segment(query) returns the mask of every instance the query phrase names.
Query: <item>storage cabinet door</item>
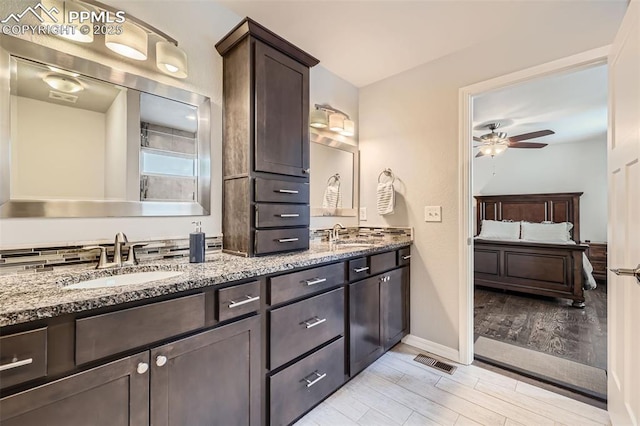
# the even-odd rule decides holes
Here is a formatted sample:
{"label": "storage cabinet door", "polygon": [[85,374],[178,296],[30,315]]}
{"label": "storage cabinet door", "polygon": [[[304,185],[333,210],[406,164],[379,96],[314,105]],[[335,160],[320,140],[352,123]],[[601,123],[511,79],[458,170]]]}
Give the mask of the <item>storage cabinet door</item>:
{"label": "storage cabinet door", "polygon": [[170,425],[174,426],[191,425],[258,425],[260,421],[260,319],[256,316],[211,330],[151,350],[151,423],[155,426]]}
{"label": "storage cabinet door", "polygon": [[308,177],[306,171],[309,166],[309,138],[308,125],[309,103],[309,69],[304,65],[256,40],[255,45],[255,103],[256,113],[255,156],[255,170],[259,171],[293,176]]}
{"label": "storage cabinet door", "polygon": [[149,424],[149,391],[148,352],[122,359],[1,399],[0,422],[3,426],[121,426],[141,426]]}
{"label": "storage cabinet door", "polygon": [[350,375],[353,376],[366,367],[383,353],[380,331],[380,292],[379,277],[375,276],[349,285],[350,331]]}
{"label": "storage cabinet door", "polygon": [[381,278],[380,286],[381,308],[381,319],[382,337],[384,349],[386,351],[399,342],[407,332],[408,324],[408,280],[404,277],[408,275],[408,266],[385,274]]}

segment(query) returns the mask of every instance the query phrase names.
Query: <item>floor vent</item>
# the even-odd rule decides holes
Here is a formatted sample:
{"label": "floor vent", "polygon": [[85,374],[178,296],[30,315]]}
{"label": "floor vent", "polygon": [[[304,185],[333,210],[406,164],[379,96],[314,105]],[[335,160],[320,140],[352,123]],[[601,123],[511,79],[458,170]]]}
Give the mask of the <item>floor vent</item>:
{"label": "floor vent", "polygon": [[454,366],[435,359],[427,355],[419,354],[414,359],[414,361],[418,362],[436,369],[446,373],[451,374],[450,375],[454,373],[457,367]]}

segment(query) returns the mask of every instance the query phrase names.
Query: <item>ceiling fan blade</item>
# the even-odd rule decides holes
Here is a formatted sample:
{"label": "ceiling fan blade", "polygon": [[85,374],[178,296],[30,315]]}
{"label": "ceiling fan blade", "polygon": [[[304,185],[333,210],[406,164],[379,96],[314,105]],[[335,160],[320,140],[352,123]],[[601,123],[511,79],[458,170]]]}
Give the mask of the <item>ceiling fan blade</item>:
{"label": "ceiling fan blade", "polygon": [[481,138],[475,136],[474,135],[473,140],[479,142],[483,142]]}
{"label": "ceiling fan blade", "polygon": [[526,142],[513,142],[509,144],[509,148],[543,148],[549,144],[544,143]]}
{"label": "ceiling fan blade", "polygon": [[527,133],[510,137],[507,139],[511,142],[520,142],[520,141],[532,139],[541,137],[549,135],[555,134],[555,132],[551,130],[541,130],[535,132]]}
{"label": "ceiling fan blade", "polygon": [[476,158],[484,156],[485,155],[481,152],[478,152],[476,156],[475,156]]}

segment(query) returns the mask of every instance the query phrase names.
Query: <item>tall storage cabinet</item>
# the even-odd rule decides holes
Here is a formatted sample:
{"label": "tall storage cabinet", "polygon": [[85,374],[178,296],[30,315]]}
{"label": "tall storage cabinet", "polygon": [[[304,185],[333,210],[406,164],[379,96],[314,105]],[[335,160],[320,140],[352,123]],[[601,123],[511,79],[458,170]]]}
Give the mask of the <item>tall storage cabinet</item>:
{"label": "tall storage cabinet", "polygon": [[309,103],[309,69],[319,61],[247,17],[215,46],[223,59],[223,248],[228,252],[249,256],[296,250],[307,249],[309,244],[309,134],[308,125]]}

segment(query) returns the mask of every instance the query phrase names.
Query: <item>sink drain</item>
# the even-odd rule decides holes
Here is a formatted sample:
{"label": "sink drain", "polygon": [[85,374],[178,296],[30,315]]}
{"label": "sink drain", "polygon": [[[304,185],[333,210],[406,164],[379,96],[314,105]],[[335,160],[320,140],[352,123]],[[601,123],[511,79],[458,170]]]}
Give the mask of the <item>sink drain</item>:
{"label": "sink drain", "polygon": [[418,362],[433,368],[451,375],[454,373],[457,367],[443,362],[438,360],[434,358],[423,354],[418,354],[414,359],[414,361]]}

